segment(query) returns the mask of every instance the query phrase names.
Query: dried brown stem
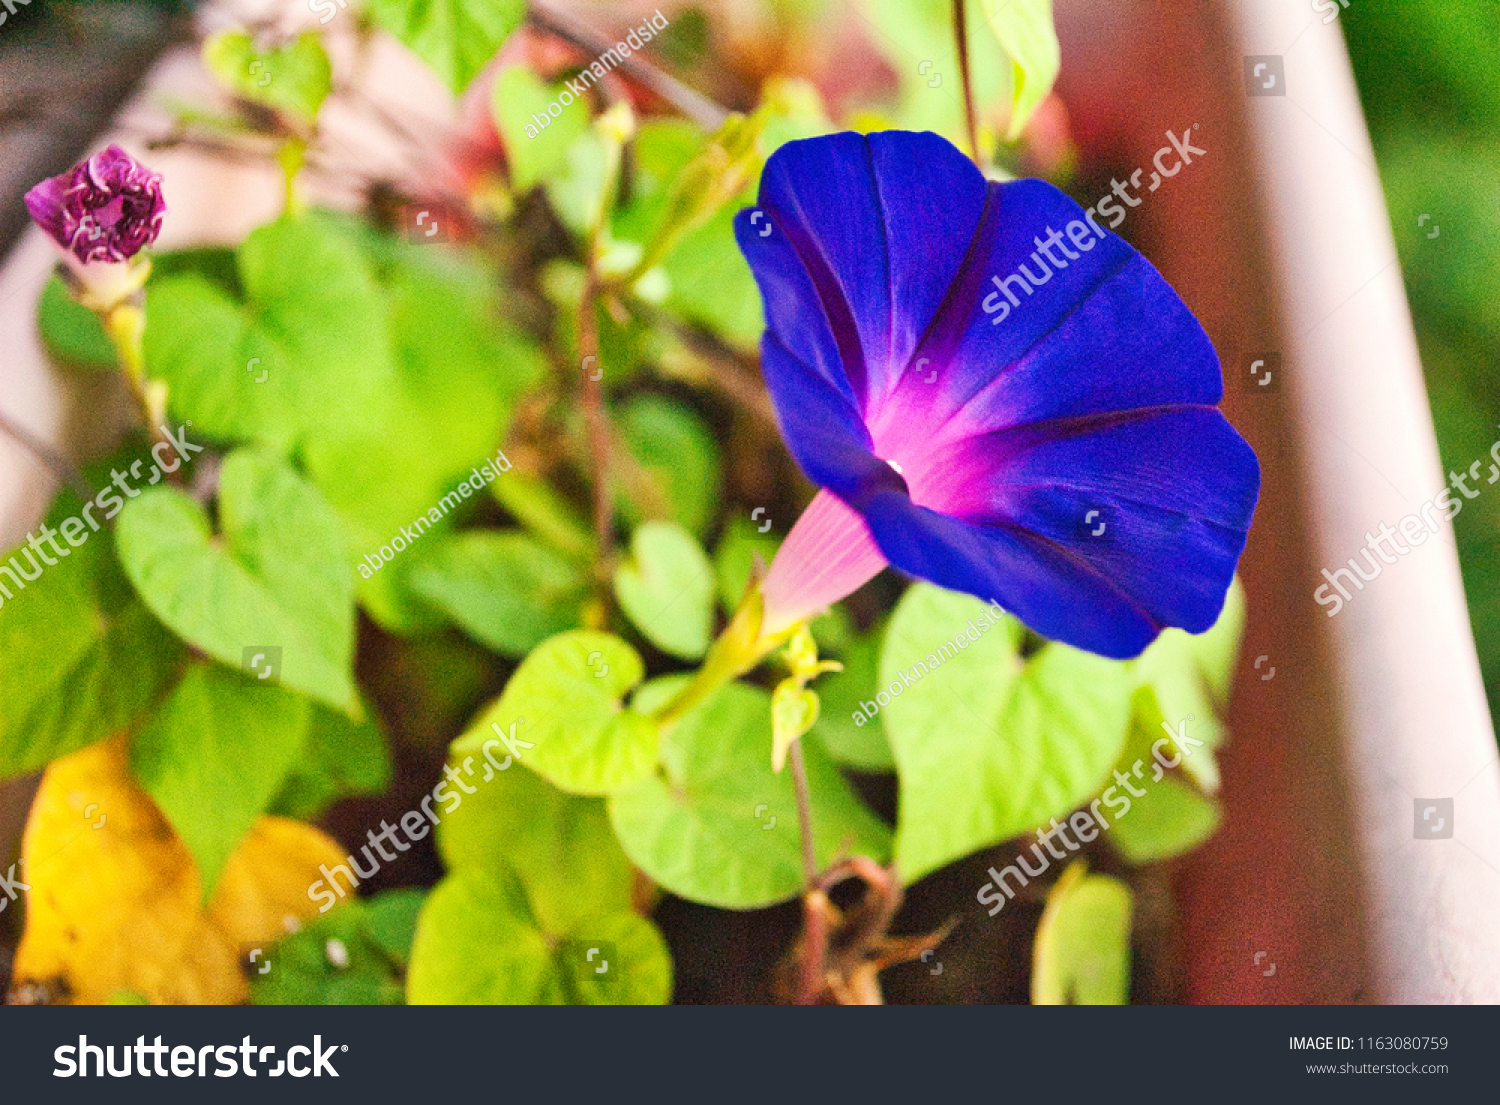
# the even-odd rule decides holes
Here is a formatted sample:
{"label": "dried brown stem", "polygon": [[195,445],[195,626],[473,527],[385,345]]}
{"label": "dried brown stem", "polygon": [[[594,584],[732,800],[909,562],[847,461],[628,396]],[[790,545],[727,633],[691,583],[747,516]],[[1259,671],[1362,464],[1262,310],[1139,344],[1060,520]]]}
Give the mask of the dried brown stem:
{"label": "dried brown stem", "polygon": [[964,97],[967,133],[971,150],[971,155],[976,164],[980,161],[977,116],[969,56],[965,0],[953,0],[954,26],[961,81]]}

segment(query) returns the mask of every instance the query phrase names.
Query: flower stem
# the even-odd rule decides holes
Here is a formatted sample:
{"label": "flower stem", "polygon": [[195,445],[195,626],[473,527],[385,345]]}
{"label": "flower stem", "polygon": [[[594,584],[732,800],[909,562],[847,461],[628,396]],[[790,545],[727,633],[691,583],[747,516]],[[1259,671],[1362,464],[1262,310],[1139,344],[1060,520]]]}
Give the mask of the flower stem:
{"label": "flower stem", "polygon": [[810,792],[808,784],[802,746],[800,738],[790,744],[789,755],[797,807],[805,882],[810,892],[816,887],[819,873],[817,863],[810,805]]}
{"label": "flower stem", "polygon": [[[133,301],[122,301],[99,313],[102,325],[114,346],[127,382],[139,408],[147,434],[154,443],[166,442],[162,429],[166,416],[167,388],[164,381],[151,381],[146,374],[143,349],[145,314],[138,294]],[[181,474],[168,473],[169,482],[182,483]]]}
{"label": "flower stem", "polygon": [[729,623],[710,647],[700,668],[678,694],[651,716],[663,734],[717,689],[753,668],[768,654],[790,637],[794,630],[763,638],[760,633],[761,605],[758,589],[748,593]]}
{"label": "flower stem", "polygon": [[591,265],[580,304],[578,326],[582,376],[581,387],[588,432],[592,471],[594,528],[596,552],[596,582],[603,586],[610,577],[613,547],[613,529],[609,481],[609,430],[602,386],[602,369],[597,368],[599,348],[596,308],[598,284]]}
{"label": "flower stem", "polygon": [[977,119],[969,56],[965,0],[953,0],[954,26],[961,81],[964,97],[967,131],[972,157],[977,166],[981,163]]}
{"label": "flower stem", "polygon": [[598,302],[604,286],[598,263],[607,237],[609,215],[620,178],[624,145],[634,133],[635,120],[627,101],[613,106],[594,122],[603,139],[606,161],[596,206],[592,212],[585,245],[585,282],[579,305],[578,328],[582,398],[585,409],[591,457],[596,554],[595,576],[601,594],[606,591],[612,574],[613,526],[609,477],[610,433],[602,382],[603,368],[599,365]]}
{"label": "flower stem", "polygon": [[118,304],[102,313],[101,321],[114,346],[126,379],[141,411],[145,427],[149,435],[156,437],[160,434],[159,428],[165,417],[165,386],[158,384],[154,385],[146,376],[143,349],[145,314],[140,304],[126,301]]}

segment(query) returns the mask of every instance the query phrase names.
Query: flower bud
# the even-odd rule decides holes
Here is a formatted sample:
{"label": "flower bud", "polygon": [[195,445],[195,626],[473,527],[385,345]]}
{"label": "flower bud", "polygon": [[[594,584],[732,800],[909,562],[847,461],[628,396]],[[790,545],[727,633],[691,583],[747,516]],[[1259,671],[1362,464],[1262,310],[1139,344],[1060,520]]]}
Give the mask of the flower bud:
{"label": "flower bud", "polygon": [[161,176],[147,169],[119,147],[112,145],[65,173],[40,182],[25,195],[25,203],[34,221],[64,250],[81,264],[125,262],[154,241],[159,234],[166,208],[161,191]]}

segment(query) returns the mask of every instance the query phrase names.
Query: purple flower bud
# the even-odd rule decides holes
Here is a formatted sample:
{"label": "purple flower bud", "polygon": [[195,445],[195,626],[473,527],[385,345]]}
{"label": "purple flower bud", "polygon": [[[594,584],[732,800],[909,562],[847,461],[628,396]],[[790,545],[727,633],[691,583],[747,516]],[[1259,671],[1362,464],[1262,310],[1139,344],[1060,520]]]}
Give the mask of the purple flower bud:
{"label": "purple flower bud", "polygon": [[166,210],[161,191],[161,177],[143,166],[117,146],[111,145],[62,175],[42,181],[26,194],[25,203],[34,221],[61,247],[82,263],[126,261],[157,239]]}

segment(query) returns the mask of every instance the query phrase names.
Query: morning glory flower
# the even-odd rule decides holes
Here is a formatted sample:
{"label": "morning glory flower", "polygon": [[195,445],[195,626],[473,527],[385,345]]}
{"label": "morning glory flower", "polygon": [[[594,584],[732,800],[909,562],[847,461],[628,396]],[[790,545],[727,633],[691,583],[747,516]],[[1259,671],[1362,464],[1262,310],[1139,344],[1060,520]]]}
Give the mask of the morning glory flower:
{"label": "morning glory flower", "polygon": [[[158,237],[166,211],[159,177],[117,146],[111,145],[63,174],[42,181],[27,193],[24,200],[33,220],[56,244],[64,263],[61,271],[75,299],[106,318],[129,303],[138,304],[139,294],[149,272],[149,259],[136,256]],[[137,310],[130,317],[120,316],[115,323],[124,327],[118,339],[138,346],[143,319]]]}
{"label": "morning glory flower", "polygon": [[1202,633],[1216,621],[1245,543],[1260,485],[1256,455],[1216,409],[1224,388],[1216,352],[1199,323],[1159,273],[1141,255],[1050,184],[1034,180],[990,184],[956,148],[935,134],[881,132],[827,136],[786,144],[766,164],[756,208],[739,212],[735,231],[765,303],[762,367],[783,435],[805,475],[822,489],[783,543],[763,583],[763,634],[774,634],[854,591],[887,564],[949,589],[995,600],[1041,635],[1110,657],[1135,657],[1168,625]]}
{"label": "morning glory flower", "polygon": [[161,178],[113,144],[67,172],[37,184],[25,195],[25,203],[35,223],[83,266],[94,262],[117,263],[129,260],[157,238],[167,209],[161,193]]}

